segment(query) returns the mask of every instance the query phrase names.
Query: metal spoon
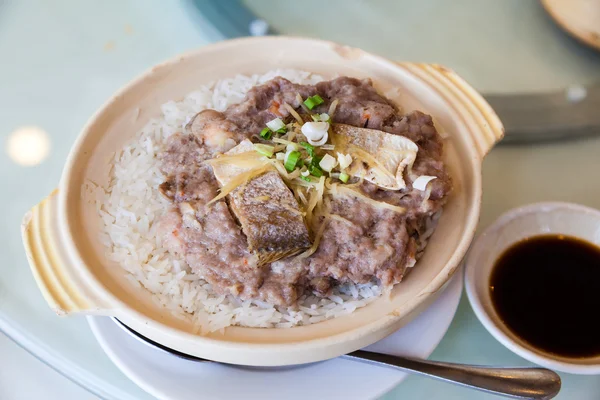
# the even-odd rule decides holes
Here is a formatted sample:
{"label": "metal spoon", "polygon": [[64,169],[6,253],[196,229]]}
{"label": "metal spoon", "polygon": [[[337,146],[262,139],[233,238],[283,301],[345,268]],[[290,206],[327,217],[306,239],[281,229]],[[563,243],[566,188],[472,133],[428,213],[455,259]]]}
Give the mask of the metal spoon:
{"label": "metal spoon", "polygon": [[406,372],[414,373],[486,392],[519,399],[553,399],[561,389],[561,380],[558,374],[545,368],[497,368],[430,361],[363,351],[359,350],[340,357],[379,366],[390,367]]}
{"label": "metal spoon", "polygon": [[[431,361],[370,352],[359,350],[340,357],[382,367],[394,368],[404,372],[414,373],[486,392],[518,399],[538,399],[543,400],[555,398],[561,387],[561,380],[558,374],[545,368],[497,368]],[[179,352],[164,346],[149,339],[130,328],[117,319],[113,318],[117,325],[137,340],[154,348],[178,357],[197,362],[214,362]]]}

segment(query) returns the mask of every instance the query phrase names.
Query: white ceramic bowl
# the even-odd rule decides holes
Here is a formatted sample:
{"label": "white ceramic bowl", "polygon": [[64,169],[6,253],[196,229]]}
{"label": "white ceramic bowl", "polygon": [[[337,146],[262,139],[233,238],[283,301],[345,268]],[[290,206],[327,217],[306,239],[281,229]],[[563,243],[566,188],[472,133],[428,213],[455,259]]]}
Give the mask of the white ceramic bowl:
{"label": "white ceramic bowl", "polygon": [[[493,111],[478,93],[452,71],[439,65],[393,62],[357,49],[319,40],[283,37],[278,36],[224,41],[186,54],[154,67],[112,97],[89,121],[69,155],[59,188],[27,215],[23,225],[23,238],[32,270],[40,288],[51,308],[61,315],[79,313],[114,316],[152,340],[183,353],[224,362],[255,365],[282,365],[312,362],[338,356],[376,342],[401,327],[432,302],[459,265],[471,242],[478,221],[481,199],[481,163],[484,156],[503,135],[502,125]],[[160,114],[160,105],[168,101],[182,98],[195,88],[213,81],[241,74],[263,73],[276,68],[292,68],[308,70],[325,76],[346,75],[372,78],[375,86],[406,110],[419,109],[436,117],[436,125],[449,135],[445,147],[445,159],[455,187],[434,234],[423,257],[403,282],[394,288],[389,298],[384,296],[349,315],[311,325],[284,329],[269,329],[234,327],[202,336],[195,334],[191,323],[174,317],[166,310],[154,303],[147,291],[133,287],[124,278],[122,269],[110,264],[98,239],[98,220],[95,208],[82,192],[82,186],[89,180],[104,187],[108,184],[110,167],[107,160],[152,118]]]}
{"label": "white ceramic bowl", "polygon": [[532,362],[551,369],[576,374],[600,374],[600,357],[580,359],[567,358],[543,352],[533,347],[511,332],[496,313],[491,300],[489,285],[490,275],[495,262],[502,253],[513,244],[523,239],[543,234],[563,234],[579,238],[600,246],[600,211],[579,205],[568,203],[550,202],[534,204],[511,210],[499,218],[475,240],[466,259],[465,272],[465,288],[470,302],[476,315],[488,331],[499,341],[511,351]]}

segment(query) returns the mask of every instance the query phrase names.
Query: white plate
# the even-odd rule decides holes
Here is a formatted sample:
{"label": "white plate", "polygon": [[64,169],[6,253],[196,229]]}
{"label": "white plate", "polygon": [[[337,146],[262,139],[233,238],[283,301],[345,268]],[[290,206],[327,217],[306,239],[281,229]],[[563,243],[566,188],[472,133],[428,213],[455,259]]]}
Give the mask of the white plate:
{"label": "white plate", "polygon": [[[233,399],[249,398],[298,400],[315,399],[366,399],[379,397],[396,386],[407,375],[390,369],[370,366],[359,362],[341,359],[335,359],[323,362],[293,367],[273,368],[244,367],[189,361],[152,347],[128,334],[110,318],[89,316],[88,321],[92,331],[106,354],[124,374],[148,393],[162,400]],[[390,354],[427,358],[439,343],[446,332],[455,314],[462,291],[462,270],[455,275],[441,295],[430,307],[399,331],[365,349]]]}

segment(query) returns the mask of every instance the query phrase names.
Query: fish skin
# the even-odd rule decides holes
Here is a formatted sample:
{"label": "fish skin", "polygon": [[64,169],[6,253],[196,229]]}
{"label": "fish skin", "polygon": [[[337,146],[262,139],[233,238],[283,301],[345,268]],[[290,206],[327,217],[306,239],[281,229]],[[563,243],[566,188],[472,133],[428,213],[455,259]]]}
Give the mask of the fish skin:
{"label": "fish skin", "polygon": [[[258,258],[258,265],[261,266],[300,253],[311,246],[309,232],[298,204],[291,191],[282,179],[276,170],[267,170],[229,193],[228,197],[230,209],[240,224],[248,240],[248,247]],[[215,176],[221,185],[225,185],[238,174],[246,172],[249,168],[224,164],[214,164],[213,169]],[[237,146],[229,151],[224,155],[233,155],[253,151],[253,144],[248,140],[244,140]]]}
{"label": "fish skin", "polygon": [[249,249],[259,257],[259,265],[263,265],[300,252],[311,246],[308,230],[295,198],[276,171],[268,171],[249,181],[245,186],[234,190],[229,196],[230,206],[248,239]]}

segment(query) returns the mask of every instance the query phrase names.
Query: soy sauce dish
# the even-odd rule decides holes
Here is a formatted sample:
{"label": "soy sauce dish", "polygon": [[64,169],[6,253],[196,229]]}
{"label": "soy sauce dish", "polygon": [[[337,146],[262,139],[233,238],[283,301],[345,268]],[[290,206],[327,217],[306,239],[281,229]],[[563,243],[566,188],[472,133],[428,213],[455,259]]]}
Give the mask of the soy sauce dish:
{"label": "soy sauce dish", "polygon": [[467,257],[465,276],[467,294],[476,315],[491,334],[510,350],[530,361],[552,369],[575,374],[600,374],[600,328],[596,317],[600,302],[600,211],[574,204],[564,203],[539,203],[512,210],[502,216],[476,239]]}

